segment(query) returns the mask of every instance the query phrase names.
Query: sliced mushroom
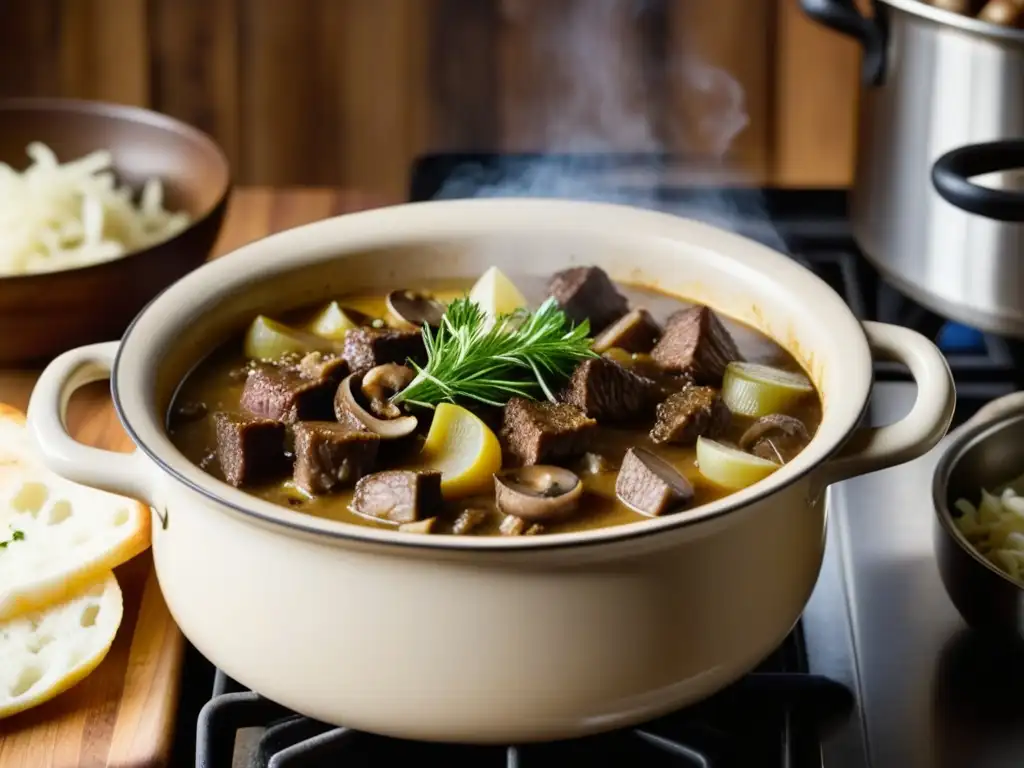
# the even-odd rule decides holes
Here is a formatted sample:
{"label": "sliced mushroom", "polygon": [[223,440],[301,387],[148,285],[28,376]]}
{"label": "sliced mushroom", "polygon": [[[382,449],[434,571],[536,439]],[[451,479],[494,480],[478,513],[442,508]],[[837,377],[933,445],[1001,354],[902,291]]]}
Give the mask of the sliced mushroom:
{"label": "sliced mushroom", "polygon": [[569,470],[560,467],[547,465],[532,465],[519,468],[508,469],[495,474],[495,500],[497,508],[506,515],[518,517],[531,522],[558,520],[570,515],[577,509],[582,493],[582,484],[577,476]]}
{"label": "sliced mushroom", "polygon": [[400,324],[415,328],[425,325],[439,326],[446,309],[444,304],[428,294],[405,290],[397,290],[389,293],[386,298],[386,305],[389,312]]}
{"label": "sliced mushroom", "polygon": [[416,429],[418,422],[417,417],[410,415],[392,419],[380,419],[363,407],[358,401],[353,391],[353,382],[360,374],[351,374],[341,382],[335,394],[334,403],[335,416],[339,422],[364,428],[378,435],[384,440],[401,438],[410,434]]}
{"label": "sliced mushroom", "polygon": [[784,465],[793,458],[810,442],[811,438],[803,422],[794,417],[782,414],[770,414],[759,419],[744,432],[739,441],[740,448],[760,457]]}
{"label": "sliced mushroom", "polygon": [[415,372],[409,367],[394,363],[390,363],[377,366],[371,369],[364,374],[361,385],[362,392],[369,402],[370,410],[378,416],[384,419],[398,419],[402,414],[400,408],[389,400],[391,396],[408,386],[415,377]]}

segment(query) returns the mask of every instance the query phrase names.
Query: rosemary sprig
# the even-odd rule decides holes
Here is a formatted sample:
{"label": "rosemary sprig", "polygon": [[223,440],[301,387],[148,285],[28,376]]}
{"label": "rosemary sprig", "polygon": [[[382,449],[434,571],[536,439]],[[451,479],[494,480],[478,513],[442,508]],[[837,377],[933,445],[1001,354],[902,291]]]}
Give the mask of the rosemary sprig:
{"label": "rosemary sprig", "polygon": [[501,407],[515,396],[537,399],[542,396],[555,401],[554,388],[567,378],[580,360],[597,355],[590,349],[589,322],[573,326],[554,299],[548,299],[533,313],[523,309],[496,319],[492,326],[488,324],[486,315],[476,303],[467,298],[458,298],[449,305],[436,332],[425,325],[422,330],[428,358],[425,366],[414,365],[417,375],[408,387],[396,394],[392,400],[431,408],[440,403],[470,400]]}

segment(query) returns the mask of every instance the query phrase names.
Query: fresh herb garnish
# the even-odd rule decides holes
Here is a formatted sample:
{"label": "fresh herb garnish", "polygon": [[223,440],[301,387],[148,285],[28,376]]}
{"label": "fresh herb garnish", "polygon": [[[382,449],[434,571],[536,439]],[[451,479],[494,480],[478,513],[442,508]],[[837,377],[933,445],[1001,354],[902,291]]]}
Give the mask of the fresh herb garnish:
{"label": "fresh herb garnish", "polygon": [[4,541],[0,541],[0,549],[7,548],[8,544],[14,541],[19,541],[24,539],[25,535],[23,531],[15,529],[16,530],[12,530],[11,538]]}
{"label": "fresh herb garnish", "polygon": [[555,400],[552,388],[567,378],[580,360],[597,355],[591,350],[588,321],[573,326],[553,298],[549,298],[533,314],[524,309],[498,317],[492,325],[480,307],[468,298],[459,298],[449,304],[436,333],[425,324],[422,330],[428,358],[425,366],[413,365],[418,373],[409,386],[395,395],[392,401],[432,407],[442,402],[469,400],[500,407],[516,396],[536,399],[542,396]]}

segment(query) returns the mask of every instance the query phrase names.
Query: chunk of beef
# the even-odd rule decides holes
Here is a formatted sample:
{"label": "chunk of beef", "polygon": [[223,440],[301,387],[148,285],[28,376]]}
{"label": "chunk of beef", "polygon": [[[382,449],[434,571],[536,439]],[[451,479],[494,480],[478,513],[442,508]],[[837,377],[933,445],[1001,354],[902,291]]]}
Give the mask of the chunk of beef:
{"label": "chunk of beef", "polygon": [[744,432],[739,442],[739,447],[760,457],[781,464],[786,464],[804,449],[812,438],[802,420],[783,414],[771,414],[760,418]]}
{"label": "chunk of beef", "polygon": [[405,364],[408,359],[421,364],[425,362],[426,350],[420,330],[399,330],[384,328],[356,328],[349,331],[345,336],[343,356],[352,372],[363,372],[380,365],[388,363]]}
{"label": "chunk of beef", "polygon": [[717,437],[728,426],[731,416],[730,411],[715,388],[703,386],[688,386],[668,398],[656,407],[656,422],[649,435],[655,443],[673,443],[683,445],[691,445],[695,443],[698,436]]}
{"label": "chunk of beef", "polygon": [[614,348],[601,356],[616,363],[637,375],[650,380],[657,385],[659,399],[663,399],[694,382],[690,373],[671,373],[660,367],[649,354],[641,353],[630,354]]}
{"label": "chunk of beef", "polygon": [[387,470],[362,477],[356,484],[351,509],[356,513],[401,524],[436,516],[443,506],[441,490],[441,473],[437,471]]}
{"label": "chunk of beef", "polygon": [[632,353],[647,353],[651,351],[661,333],[661,329],[647,310],[642,308],[635,308],[611,324],[595,338],[592,347],[594,351],[602,354],[613,348],[619,349]]}
{"label": "chunk of beef", "polygon": [[518,459],[521,464],[556,463],[561,460],[578,456],[585,452],[597,429],[597,422],[572,405],[561,403],[540,402],[514,397],[505,407],[501,437],[505,451]]}
{"label": "chunk of beef", "polygon": [[667,322],[663,336],[651,353],[655,362],[670,373],[689,373],[697,384],[720,386],[728,363],[743,360],[734,341],[729,332],[711,309],[705,306],[695,306],[674,313]]}
{"label": "chunk of beef", "polygon": [[285,450],[285,425],[273,420],[219,412],[214,415],[214,421],[217,456],[225,481],[236,487],[263,484],[276,479],[286,473],[288,465]]}
{"label": "chunk of beef", "polygon": [[376,434],[329,421],[305,421],[294,424],[294,479],[296,484],[308,493],[318,495],[354,485],[357,480],[372,470],[378,452],[380,437]]}
{"label": "chunk of beef", "polygon": [[618,291],[608,275],[598,267],[574,267],[555,274],[549,283],[548,290],[550,296],[554,297],[567,316],[577,324],[585,320],[589,320],[591,333],[599,333],[628,311],[628,302]]}
{"label": "chunk of beef", "polygon": [[625,455],[616,482],[616,495],[625,505],[642,514],[656,516],[685,509],[693,502],[694,494],[692,485],[675,467],[649,450],[641,447],[629,448]]}
{"label": "chunk of beef", "polygon": [[306,378],[314,380],[328,380],[338,384],[348,373],[348,364],[342,356],[314,351],[303,356],[296,365],[295,369],[298,373]]}
{"label": "chunk of beef", "polygon": [[336,383],[330,380],[308,378],[292,368],[260,367],[251,371],[243,388],[240,403],[243,409],[254,416],[290,423],[302,420],[329,420],[333,412],[333,399]]}
{"label": "chunk of beef", "polygon": [[635,373],[604,357],[587,359],[580,363],[574,371],[560,399],[584,412],[588,416],[601,422],[617,423],[633,421],[652,415],[660,391],[656,383]]}

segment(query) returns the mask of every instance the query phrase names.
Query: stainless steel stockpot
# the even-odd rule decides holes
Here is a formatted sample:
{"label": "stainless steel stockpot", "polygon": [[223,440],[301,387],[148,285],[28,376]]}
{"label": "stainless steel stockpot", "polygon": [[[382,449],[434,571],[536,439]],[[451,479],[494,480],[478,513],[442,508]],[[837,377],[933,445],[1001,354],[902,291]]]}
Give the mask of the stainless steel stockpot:
{"label": "stainless steel stockpot", "polygon": [[[1024,215],[1008,213],[1006,205],[964,205],[965,197],[932,186],[933,163],[949,152],[965,150],[953,160],[962,169],[988,175],[984,185],[1016,200],[1016,212],[1024,206],[1024,172],[1010,170],[1024,165],[1023,152],[995,142],[1024,138],[1024,31],[983,22],[915,0],[876,0],[874,18],[862,17],[852,0],[801,0],[807,14],[823,24],[858,39],[864,47],[864,84],[861,91],[856,169],[850,208],[854,234],[867,259],[894,285],[911,298],[939,314],[988,331],[1024,338]],[[936,183],[949,180],[948,166]]]}

